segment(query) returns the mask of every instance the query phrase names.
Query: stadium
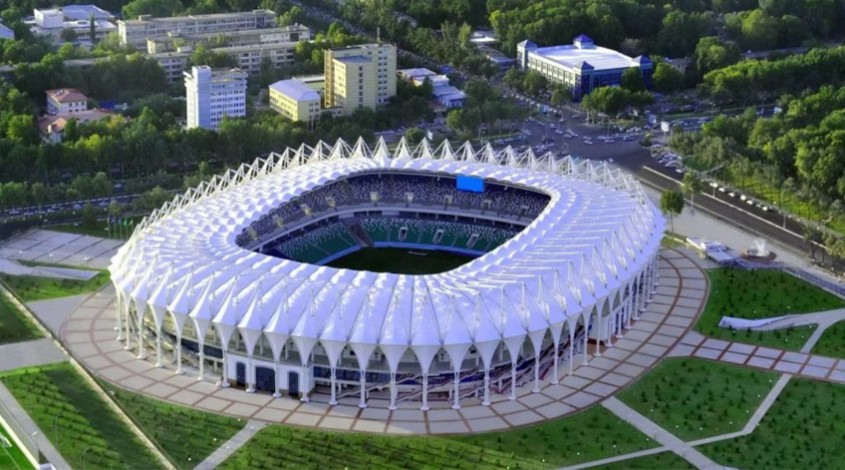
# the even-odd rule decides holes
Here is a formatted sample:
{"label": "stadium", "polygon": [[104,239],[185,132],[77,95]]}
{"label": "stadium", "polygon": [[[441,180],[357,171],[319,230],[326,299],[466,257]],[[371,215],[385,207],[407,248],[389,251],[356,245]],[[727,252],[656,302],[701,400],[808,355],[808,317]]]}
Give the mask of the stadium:
{"label": "stadium", "polygon": [[455,149],[447,140],[433,150],[426,140],[413,149],[403,140],[392,150],[381,140],[372,150],[360,139],[354,144],[303,146],[245,164],[184,193],[145,219],[112,260],[110,270],[118,301],[118,338],[143,358],[151,348],[157,365],[203,378],[213,376],[224,386],[334,404],[344,398],[363,407],[376,396],[394,410],[400,402],[413,401],[426,411],[431,400],[450,401],[456,409],[462,399],[473,398],[489,405],[493,392],[515,400],[517,387],[529,386],[537,392],[541,379],[556,383],[559,376],[610,345],[645,308],[657,283],[657,260],[665,220],[632,176],[602,163],[484,147],[476,150],[468,143]]}

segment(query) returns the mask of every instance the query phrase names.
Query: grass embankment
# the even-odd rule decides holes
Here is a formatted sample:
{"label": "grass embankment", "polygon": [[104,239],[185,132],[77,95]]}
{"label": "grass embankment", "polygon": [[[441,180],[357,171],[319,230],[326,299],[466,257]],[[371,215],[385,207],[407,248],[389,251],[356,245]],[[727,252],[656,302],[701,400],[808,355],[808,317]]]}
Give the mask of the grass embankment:
{"label": "grass embankment", "polygon": [[65,297],[97,291],[109,281],[109,272],[100,270],[97,275],[90,279],[85,281],[32,276],[16,276],[5,274],[0,274],[0,278],[15,292],[22,301],[27,302]]}
{"label": "grass embankment", "polygon": [[693,440],[740,430],[773,386],[778,374],[721,363],[698,359],[676,358],[665,360],[640,380],[617,396],[622,401],[683,440]]}
{"label": "grass embankment", "polygon": [[660,453],[622,461],[594,468],[598,470],[655,470],[662,469],[681,470],[694,469],[696,468],[687,461],[670,451],[666,451]]}
{"label": "grass embankment", "polygon": [[220,469],[274,469],[279,467],[281,458],[286,466],[293,468],[402,469],[435,468],[466,469],[505,468],[552,468],[614,456],[655,447],[656,443],[603,408],[596,406],[573,416],[528,427],[504,432],[436,437],[432,436],[417,436],[411,437],[317,431],[274,425],[261,430],[256,436],[223,463]]}
{"label": "grass embankment", "polygon": [[9,300],[4,296],[0,295],[0,344],[12,343],[34,339],[42,337],[41,333],[32,321]]}
{"label": "grass embankment", "polygon": [[825,291],[802,280],[781,271],[768,269],[750,270],[725,268],[708,270],[711,283],[711,291],[706,305],[696,326],[696,330],[705,335],[710,337],[789,350],[798,350],[814,331],[815,326],[785,329],[765,332],[739,331],[719,327],[718,324],[723,316],[729,316],[750,319],[759,319],[792,314],[808,313],[845,307],[845,301]]}
{"label": "grass embankment", "polygon": [[840,321],[827,328],[812,349],[812,353],[824,356],[839,358],[845,358],[845,321]]}
{"label": "grass embankment", "polygon": [[730,440],[702,446],[697,449],[720,464],[744,469],[845,469],[845,454],[842,450],[845,437],[845,387],[827,382],[793,378],[763,418],[758,427],[749,435]]}
{"label": "grass embankment", "polygon": [[104,387],[134,420],[149,438],[156,442],[179,468],[192,468],[202,461],[244,427],[245,423],[240,419],[220,415],[171,404],[122,390],[110,384],[104,384]]}
{"label": "grass embankment", "polygon": [[[160,468],[159,462],[137,438],[125,422],[120,419],[68,363],[44,367],[13,371],[0,377],[2,381],[43,432],[43,438],[48,438],[69,464],[74,468],[114,468],[151,469]],[[178,432],[179,424],[175,419],[172,423],[172,432]]]}
{"label": "grass embankment", "polygon": [[22,470],[27,469],[33,469],[32,465],[23,452],[15,443],[7,429],[0,425],[0,469]]}

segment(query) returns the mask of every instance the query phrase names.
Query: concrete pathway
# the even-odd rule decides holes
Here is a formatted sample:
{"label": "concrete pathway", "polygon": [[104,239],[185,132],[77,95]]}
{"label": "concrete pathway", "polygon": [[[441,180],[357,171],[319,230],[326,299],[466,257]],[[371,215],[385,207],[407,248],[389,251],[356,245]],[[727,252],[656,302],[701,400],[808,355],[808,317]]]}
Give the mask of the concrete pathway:
{"label": "concrete pathway", "polygon": [[711,469],[724,468],[705,456],[685,442],[614,397],[610,397],[601,404],[620,418],[667,448],[699,469]]}
{"label": "concrete pathway", "polygon": [[18,276],[30,276],[74,280],[89,280],[97,275],[98,271],[79,269],[48,266],[27,266],[15,260],[0,258],[0,272],[11,275]]}
{"label": "concrete pathway", "polygon": [[24,410],[5,386],[4,384],[0,383],[0,405],[5,408],[4,413],[11,415],[11,419],[20,429],[15,431],[25,433],[25,436],[20,436],[21,440],[32,442],[37,447],[36,452],[40,451],[48,461],[58,469],[63,470],[70,470],[70,466],[61,455],[44,435],[42,431]]}
{"label": "concrete pathway", "polygon": [[328,405],[329,396],[316,393],[309,404],[283,397],[275,399],[268,394],[249,393],[233,388],[221,388],[212,383],[186,375],[175,375],[171,369],[154,367],[155,354],[148,351],[148,360],[140,360],[115,339],[115,295],[110,287],[88,297],[70,316],[62,328],[62,340],[74,356],[95,374],[124,388],[170,402],[242,418],[329,430],[351,430],[392,434],[455,434],[509,429],[561,417],[594,405],[636,380],[663,357],[691,327],[704,304],[708,290],[708,280],[691,251],[685,250],[664,250],[661,254],[661,284],[641,319],[599,357],[593,357],[588,366],[581,366],[581,357],[576,358],[574,374],[568,376],[568,363],[560,364],[561,384],[550,384],[551,372],[540,384],[540,393],[531,393],[531,383],[517,389],[518,400],[511,401],[500,395],[491,396],[492,405],[483,407],[478,399],[468,398],[461,401],[461,409],[455,411],[447,401],[432,401],[430,411],[420,411],[418,402],[399,402],[399,410],[388,410],[388,400],[371,398],[366,409],[357,408],[358,396],[343,398],[337,406]]}
{"label": "concrete pathway", "polygon": [[62,264],[72,266],[103,269],[108,267],[111,258],[119,247],[124,241],[91,236],[36,229],[4,242],[0,250],[0,258]]}
{"label": "concrete pathway", "polygon": [[28,302],[27,305],[34,315],[35,315],[58,337],[61,327],[73,311],[81,305],[91,294],[87,293],[78,295],[53,299]]}
{"label": "concrete pathway", "polygon": [[67,357],[54,343],[52,339],[46,338],[1,345],[0,346],[0,371],[6,371],[26,367],[36,366],[65,361]]}
{"label": "concrete pathway", "polygon": [[194,470],[212,470],[222,463],[269,423],[256,420],[249,420],[244,428],[223,444],[203,461],[196,466]]}

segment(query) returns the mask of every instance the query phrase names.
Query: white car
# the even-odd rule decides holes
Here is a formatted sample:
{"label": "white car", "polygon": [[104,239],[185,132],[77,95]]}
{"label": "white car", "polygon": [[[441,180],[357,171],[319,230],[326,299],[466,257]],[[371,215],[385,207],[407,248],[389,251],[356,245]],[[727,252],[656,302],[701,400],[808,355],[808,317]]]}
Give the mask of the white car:
{"label": "white car", "polygon": [[726,192],[726,188],[724,187],[719,187],[718,190],[719,192],[724,193]]}
{"label": "white car", "polygon": [[731,197],[736,197],[736,193],[734,191],[730,191],[729,193],[728,191],[728,195]]}
{"label": "white car", "polygon": [[717,188],[719,187],[718,183],[714,182],[710,182],[709,185],[712,188]]}
{"label": "white car", "polygon": [[562,135],[565,133],[562,131],[563,130],[557,129],[555,131],[555,134]]}
{"label": "white car", "polygon": [[749,198],[746,195],[742,194],[740,195],[740,199],[741,201],[745,201]]}
{"label": "white car", "polygon": [[592,140],[583,140],[584,144],[588,145],[592,145],[593,144]]}
{"label": "white car", "polygon": [[610,138],[608,139],[606,139],[605,142],[607,144],[611,144],[615,143],[615,140]]}

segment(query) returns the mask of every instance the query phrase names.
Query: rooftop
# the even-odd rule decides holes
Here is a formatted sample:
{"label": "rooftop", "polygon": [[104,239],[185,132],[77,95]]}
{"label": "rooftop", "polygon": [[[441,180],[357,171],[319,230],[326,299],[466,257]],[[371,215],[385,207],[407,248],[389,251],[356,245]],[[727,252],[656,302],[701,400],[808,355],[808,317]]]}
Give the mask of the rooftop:
{"label": "rooftop", "polygon": [[63,88],[61,89],[47,90],[45,93],[60,103],[64,103],[84,101],[88,100],[87,96],[80,92],[79,90],[71,88]]}
{"label": "rooftop", "polygon": [[281,93],[297,101],[312,100],[320,100],[320,95],[301,80],[291,79],[286,80],[282,80],[269,85],[270,89]]}
{"label": "rooftop", "polygon": [[[632,58],[614,50],[594,45],[588,37],[581,35],[575,39],[574,44],[545,47],[537,47],[530,52],[535,55],[570,68],[592,68],[598,70],[604,70],[628,68],[639,64]],[[533,44],[529,40],[526,45]]]}
{"label": "rooftop", "polygon": [[189,20],[195,20],[197,21],[244,17],[264,15],[270,15],[275,18],[276,13],[270,10],[262,9],[244,12],[222,13],[211,14],[191,15],[171,17],[147,17],[145,15],[133,20],[119,20],[125,24],[135,25],[153,22],[165,23],[170,22],[183,22]]}
{"label": "rooftop", "polygon": [[48,132],[59,133],[63,131],[68,122],[72,119],[82,123],[99,120],[114,115],[110,112],[99,108],[80,112],[67,116],[48,115],[39,118],[37,122],[37,126],[42,133],[47,134]]}
{"label": "rooftop", "polygon": [[354,55],[356,56],[351,56],[335,58],[333,59],[346,63],[367,63],[372,60],[368,57],[360,55]]}
{"label": "rooftop", "polygon": [[72,5],[68,5],[61,7],[61,11],[66,18],[77,20],[88,20],[93,15],[95,20],[109,20],[114,19],[114,15],[92,4],[74,4]]}
{"label": "rooftop", "polygon": [[408,69],[402,69],[397,71],[397,74],[406,78],[412,79],[420,77],[423,77],[435,75],[434,72],[426,68],[410,68]]}

